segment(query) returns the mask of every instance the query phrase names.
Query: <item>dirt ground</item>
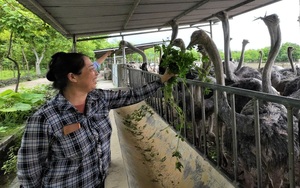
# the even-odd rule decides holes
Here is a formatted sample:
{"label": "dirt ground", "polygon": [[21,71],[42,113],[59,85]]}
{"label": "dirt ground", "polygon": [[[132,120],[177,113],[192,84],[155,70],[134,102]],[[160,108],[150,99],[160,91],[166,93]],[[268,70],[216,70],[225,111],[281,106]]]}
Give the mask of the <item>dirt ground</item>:
{"label": "dirt ground", "polygon": [[[40,79],[24,82],[22,82],[20,83],[18,88],[21,89],[23,87],[33,87],[40,84],[48,84],[52,83],[45,78],[40,78]],[[12,85],[0,88],[0,93],[8,89],[10,89],[15,90],[16,84],[14,84]]]}

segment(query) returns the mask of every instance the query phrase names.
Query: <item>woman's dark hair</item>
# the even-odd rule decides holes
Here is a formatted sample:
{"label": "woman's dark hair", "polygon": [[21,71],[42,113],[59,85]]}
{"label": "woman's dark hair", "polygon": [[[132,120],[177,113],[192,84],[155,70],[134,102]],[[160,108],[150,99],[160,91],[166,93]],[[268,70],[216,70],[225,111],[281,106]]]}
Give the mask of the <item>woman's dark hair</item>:
{"label": "woman's dark hair", "polygon": [[49,69],[47,73],[46,77],[49,81],[53,81],[53,87],[61,92],[66,88],[68,81],[67,75],[70,73],[80,75],[83,67],[84,67],[84,57],[85,55],[81,53],[72,53],[58,52],[53,55],[49,64]]}

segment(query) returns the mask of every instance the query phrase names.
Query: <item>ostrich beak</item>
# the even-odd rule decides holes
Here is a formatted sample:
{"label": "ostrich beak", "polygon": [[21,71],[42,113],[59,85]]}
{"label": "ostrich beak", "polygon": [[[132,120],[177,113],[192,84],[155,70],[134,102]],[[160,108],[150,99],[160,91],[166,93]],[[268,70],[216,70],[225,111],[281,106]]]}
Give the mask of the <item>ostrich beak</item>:
{"label": "ostrich beak", "polygon": [[194,45],[191,41],[186,48],[186,49],[191,50],[189,49],[193,48]]}
{"label": "ostrich beak", "polygon": [[196,37],[191,37],[191,41],[190,42],[186,48],[186,49],[191,50],[189,49],[193,48],[194,45],[198,44]]}

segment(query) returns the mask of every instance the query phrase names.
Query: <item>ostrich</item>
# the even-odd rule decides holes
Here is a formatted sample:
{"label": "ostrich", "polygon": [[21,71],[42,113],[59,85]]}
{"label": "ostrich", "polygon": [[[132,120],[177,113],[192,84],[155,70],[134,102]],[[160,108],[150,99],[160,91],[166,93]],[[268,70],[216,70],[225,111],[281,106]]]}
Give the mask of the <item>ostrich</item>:
{"label": "ostrich", "polygon": [[297,73],[297,71],[294,65],[293,60],[292,53],[294,50],[294,48],[290,46],[287,48],[287,50],[288,58],[291,65],[291,68],[296,75]]}
{"label": "ostrich", "polygon": [[283,79],[285,79],[291,76],[293,76],[297,75],[297,71],[296,71],[292,58],[293,60],[292,55],[292,53],[294,49],[293,47],[288,47],[287,50],[288,57],[291,67],[292,68],[287,68],[279,70],[278,72],[283,75]]}
{"label": "ostrich", "polygon": [[[181,49],[179,50],[183,53],[187,52],[186,51],[186,49],[184,41],[180,38],[177,38],[173,40],[170,44],[170,46],[175,46]],[[197,79],[198,77],[198,72],[196,70],[192,69],[188,72],[190,73],[187,73],[186,78],[189,79]]]}
{"label": "ostrich", "polygon": [[[184,41],[180,38],[176,38],[176,37],[178,33],[178,26],[174,20],[168,23],[171,25],[172,29],[172,35],[170,43],[170,47],[175,46],[179,48],[180,48],[181,52],[185,53],[186,49]],[[194,105],[195,110],[195,114],[202,114],[201,113],[202,109],[202,105],[198,96],[200,96],[200,87],[195,87],[195,94],[192,96],[186,96],[185,101],[187,105],[191,105],[190,98],[193,97],[195,102],[195,107]],[[214,138],[214,134],[212,132],[212,124],[211,115],[213,112],[213,101],[211,100],[206,100],[208,101],[204,101],[206,108],[205,107],[206,115],[209,119],[211,123],[210,122],[209,135]],[[198,72],[195,70],[190,70],[190,71],[186,76],[187,79],[197,79],[198,77]],[[159,68],[159,74],[163,74],[165,72],[165,68],[160,65]],[[198,116],[196,115],[196,122],[197,122],[201,121],[202,117],[203,116]],[[192,116],[191,115],[189,106],[187,109],[188,117]],[[165,57],[163,54],[160,64]],[[182,106],[182,101],[179,101],[179,105]],[[179,87],[179,92],[180,90],[180,85]],[[187,119],[190,120],[192,119]]]}
{"label": "ostrich", "polygon": [[[216,14],[215,15],[216,17],[222,21],[223,32],[224,38],[224,49],[225,67],[226,81],[227,85],[238,82],[242,79],[247,78],[257,78],[257,82],[259,82],[258,80],[261,80],[261,74],[256,70],[252,68],[248,67],[244,67],[241,69],[239,68],[237,69],[233,62],[230,61],[230,24],[229,26],[228,16],[227,12],[223,11]],[[247,43],[246,39],[243,44],[244,48]],[[240,55],[244,55],[243,53]],[[241,68],[241,64],[240,62],[240,66]]]}
{"label": "ostrich", "polygon": [[234,72],[235,75],[242,79],[243,78],[256,78],[260,80],[262,79],[261,74],[260,72],[251,67],[247,66],[242,66],[244,59],[245,48],[246,46],[249,42],[248,40],[244,39],[242,43],[242,49],[240,58],[238,66]]}
{"label": "ostrich", "polygon": [[[288,154],[287,131],[287,109],[282,105],[269,102],[260,103],[259,115],[261,142],[261,147],[263,171],[266,175],[267,179],[262,183],[266,184],[270,184],[274,187],[279,187],[282,185],[284,173],[287,169]],[[251,106],[251,101],[245,107],[241,113],[236,113],[237,137],[239,145],[238,154],[238,161],[244,170],[245,186],[248,187],[255,187],[255,178],[256,158],[256,153],[254,123],[255,119],[252,110],[245,108]],[[279,20],[277,15],[273,14],[262,18],[269,30],[271,37],[271,48],[263,74],[262,87],[263,92],[269,93],[272,92],[270,79],[271,68],[278,53],[281,39],[280,34]],[[211,60],[214,64],[216,73],[217,84],[221,85],[225,85],[221,59],[216,46],[207,34],[202,30],[194,32],[191,37],[191,41],[188,47],[198,44],[203,45],[208,53]],[[231,114],[231,108],[228,103],[225,93],[222,93],[218,96],[219,100],[219,116],[225,124],[225,129],[224,136],[228,136],[231,135],[231,117],[227,114]],[[297,126],[294,126],[294,148],[295,154],[297,157],[299,153],[298,130]],[[223,144],[230,154],[232,144],[231,137],[227,137],[228,139],[223,139]],[[294,125],[296,125],[296,121],[294,119]]]}
{"label": "ostrich", "polygon": [[228,16],[227,12],[223,11],[216,14],[215,15],[217,18],[221,20],[222,24],[224,40],[224,57],[225,59],[224,64],[225,64],[224,66],[226,77],[229,81],[233,81],[234,82],[238,80],[238,79],[233,73],[236,68],[236,66],[234,66],[230,60],[230,29],[229,25]]}
{"label": "ostrich", "polygon": [[[285,96],[291,96],[291,95],[295,96],[296,95],[292,93],[294,93],[298,90],[300,89],[300,77],[296,76],[295,78],[286,83],[286,84],[283,91],[282,95]],[[288,57],[291,64],[292,65],[293,65],[292,56],[293,47],[288,47]],[[294,73],[297,75],[298,75],[297,70],[298,72],[297,68]],[[300,96],[298,97],[296,98],[299,98]]]}
{"label": "ostrich", "polygon": [[249,42],[247,39],[244,39],[242,42],[242,49],[240,58],[239,63],[235,71],[235,72],[239,70],[240,70],[240,69],[242,66],[244,59],[245,48],[246,46]]}
{"label": "ostrich", "polygon": [[[205,104],[205,112],[206,116],[210,123],[209,122],[208,134],[209,134],[211,138],[212,138],[216,137],[212,131],[213,123],[212,119],[213,109],[213,101],[211,97],[210,99],[211,92],[210,95],[205,95],[204,106]],[[201,122],[202,118],[203,117],[196,114],[202,114],[202,108],[201,99],[198,97],[201,96],[201,91],[200,87],[195,86],[197,87],[194,87],[194,91],[195,91],[193,96],[194,100],[195,121],[197,122]],[[177,38],[170,43],[171,46],[175,46],[179,48],[183,54],[186,50],[186,49],[184,41],[180,38]],[[186,76],[187,79],[193,79],[197,80],[204,81],[203,78],[199,78],[199,75],[197,70],[192,69]],[[210,63],[212,62],[208,61],[210,62],[203,62],[203,71],[206,71],[210,68]],[[191,96],[187,95],[185,100],[187,105],[191,105],[190,98]],[[203,56],[207,56],[205,51],[203,48],[199,47],[199,51],[202,55]],[[191,114],[188,106],[187,113],[189,113],[188,118]],[[211,81],[215,78],[210,78]],[[205,74],[204,72],[202,73]]]}
{"label": "ostrich", "polygon": [[148,71],[147,66],[147,58],[144,52],[136,47],[130,43],[126,41],[122,40],[121,42],[120,40],[119,47],[119,48],[123,48],[124,46],[129,48],[133,50],[133,51],[138,53],[142,56],[143,60],[143,65],[142,63],[141,69],[145,71]]}
{"label": "ostrich", "polygon": [[[227,12],[223,11],[215,15],[222,21],[222,22],[224,37],[224,50],[225,62],[226,78],[225,83],[230,86],[235,87],[257,91],[261,91],[262,86],[261,75],[258,71],[250,67],[245,66],[238,70],[234,72],[235,68],[228,65],[231,65],[229,59],[229,40],[230,42],[229,35],[229,24]],[[250,99],[251,98],[240,97],[242,96],[238,96],[235,98],[236,104],[236,108],[237,112],[240,112],[244,106]],[[244,48],[247,43],[246,39],[243,43]],[[243,53],[240,55],[244,55]]]}
{"label": "ostrich", "polygon": [[260,71],[263,57],[263,53],[262,50],[259,50],[259,55],[260,53],[259,60],[258,71]]}
{"label": "ostrich", "polygon": [[277,85],[276,86],[276,90],[277,88],[278,92],[282,93],[282,95],[287,96],[291,94],[295,91],[299,89],[299,87],[297,87],[299,80],[297,71],[293,63],[292,56],[293,47],[288,47],[287,50],[288,57],[291,67],[292,68],[287,68],[277,71],[280,78],[280,79]]}
{"label": "ostrich", "polygon": [[180,38],[177,38],[175,39],[171,42],[170,43],[171,46],[174,46],[179,47],[182,52],[185,53],[186,49],[184,41]]}
{"label": "ostrich", "polygon": [[[278,72],[278,71],[283,69],[283,67],[277,65],[273,65],[272,67],[271,76],[271,82],[273,87],[275,87],[280,83],[281,77],[279,73]],[[261,50],[259,50],[260,57],[259,60],[258,70],[261,74],[263,71],[263,67],[261,68],[263,57],[263,51]]]}
{"label": "ostrich", "polygon": [[[178,25],[175,20],[171,20],[169,23],[169,25],[170,25],[172,29],[172,33],[170,43],[170,46],[176,38],[178,34]],[[164,74],[164,72],[166,71],[166,67],[165,69],[162,65],[161,67],[161,64],[165,58],[165,54],[164,53],[161,57],[159,65],[159,74]],[[174,43],[179,45],[177,40],[176,42]],[[182,45],[181,47],[183,47]]]}
{"label": "ostrich", "polygon": [[175,20],[171,20],[169,23],[169,25],[170,25],[172,29],[172,33],[170,43],[171,43],[177,38],[178,32],[178,25]]}

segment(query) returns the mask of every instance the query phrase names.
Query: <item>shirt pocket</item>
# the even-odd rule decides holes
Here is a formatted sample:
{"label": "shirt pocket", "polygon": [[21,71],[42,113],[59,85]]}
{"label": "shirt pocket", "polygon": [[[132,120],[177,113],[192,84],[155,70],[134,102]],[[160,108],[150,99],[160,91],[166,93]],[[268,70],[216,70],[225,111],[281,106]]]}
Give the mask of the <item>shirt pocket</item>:
{"label": "shirt pocket", "polygon": [[62,135],[60,142],[61,147],[63,154],[65,158],[80,159],[89,154],[95,147],[95,142],[91,139],[90,138],[87,131],[84,127],[79,128],[81,129],[77,129],[77,130],[66,135]]}

